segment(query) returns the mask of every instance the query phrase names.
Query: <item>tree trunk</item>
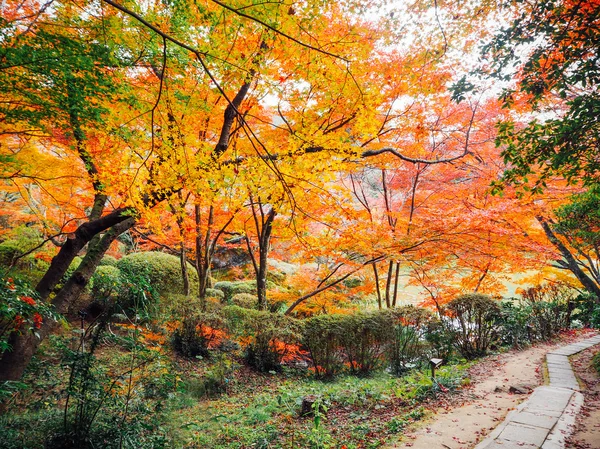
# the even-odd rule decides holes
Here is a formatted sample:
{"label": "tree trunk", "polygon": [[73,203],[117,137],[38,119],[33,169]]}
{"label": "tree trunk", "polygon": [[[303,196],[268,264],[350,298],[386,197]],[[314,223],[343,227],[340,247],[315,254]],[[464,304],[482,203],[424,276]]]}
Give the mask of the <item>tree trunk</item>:
{"label": "tree trunk", "polygon": [[394,290],[392,303],[392,307],[396,308],[397,302],[398,287],[399,281],[399,273],[400,263],[397,262],[396,265],[394,281]]}
{"label": "tree trunk", "polygon": [[258,308],[260,310],[267,310],[267,303],[266,294],[267,286],[266,281],[268,269],[268,255],[270,244],[270,240],[272,232],[272,224],[276,215],[275,209],[271,208],[267,215],[266,219],[263,224],[262,233],[259,246],[259,260],[257,276],[257,286]]}
{"label": "tree trunk", "polygon": [[543,217],[537,216],[536,219],[541,225],[549,241],[559,250],[565,261],[569,270],[573,273],[587,291],[596,297],[596,302],[600,303],[600,288],[580,267],[577,260],[570,251],[560,240],[554,233],[549,224]]}
{"label": "tree trunk", "polygon": [[378,307],[380,311],[382,308],[382,300],[380,288],[379,284],[379,280],[377,268],[376,263],[373,263],[372,265],[374,273],[375,279],[376,288],[378,303]]}
{"label": "tree trunk", "polygon": [[[131,216],[116,224],[97,241],[96,245],[88,250],[80,265],[63,287],[51,301],[56,312],[63,314],[68,310],[69,305],[73,303],[83,291],[99,264],[102,258],[112,243],[120,234],[134,225],[135,221]],[[38,331],[39,338],[30,332],[21,334],[14,332],[8,337],[11,348],[3,353],[0,365],[0,380],[17,380],[21,378],[25,370],[40,344],[52,331],[57,324],[46,319]]]}
{"label": "tree trunk", "polygon": [[393,274],[393,270],[394,262],[389,260],[388,269],[388,270],[386,282],[385,299],[387,309],[391,308],[391,291],[390,289],[391,285],[391,281]]}
{"label": "tree trunk", "polygon": [[183,294],[188,297],[190,293],[190,285],[188,273],[187,268],[187,258],[186,253],[185,242],[181,242],[180,255],[181,270],[183,283]]}

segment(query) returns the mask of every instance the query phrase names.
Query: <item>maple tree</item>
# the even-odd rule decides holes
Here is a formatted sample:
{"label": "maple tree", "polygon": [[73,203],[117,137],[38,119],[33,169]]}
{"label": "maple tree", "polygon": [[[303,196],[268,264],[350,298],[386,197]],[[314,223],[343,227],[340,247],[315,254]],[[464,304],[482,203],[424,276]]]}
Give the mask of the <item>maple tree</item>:
{"label": "maple tree", "polygon": [[[360,273],[365,290],[372,287],[380,307],[396,307],[400,294],[400,276],[407,276],[427,289],[436,306],[455,293],[466,291],[500,292],[500,277],[526,260],[532,248],[551,254],[543,244],[519,237],[531,232],[536,208],[523,200],[508,219],[506,212],[517,199],[511,190],[503,198],[490,199],[486,187],[506,168],[493,145],[495,120],[503,114],[489,95],[447,90],[463,70],[461,56],[475,44],[464,40],[465,33],[486,34],[485,24],[478,23],[479,9],[461,9],[460,20],[453,20],[444,10],[419,1],[402,6],[412,15],[372,18],[368,13],[380,5],[376,2],[245,3],[240,1],[141,5],[105,0],[100,5],[82,0],[59,2],[50,9],[33,0],[24,3],[9,2],[1,26],[5,37],[0,74],[0,109],[4,191],[11,195],[10,209],[34,215],[47,240],[59,245],[49,267],[35,288],[42,301],[49,300],[62,313],[81,294],[103,256],[124,231],[132,230],[151,247],[159,247],[179,256],[185,293],[190,293],[186,262],[192,262],[200,278],[198,297],[206,296],[213,256],[226,231],[243,236],[255,272],[259,309],[267,307],[267,279],[269,251],[296,250],[299,258],[324,261],[285,295],[288,315],[317,302],[326,310],[347,291],[343,282]],[[41,340],[14,333],[11,350],[3,353],[2,378],[18,378]],[[82,262],[62,287],[56,288],[76,255],[85,252]],[[414,31],[413,40],[396,31],[404,26]],[[51,331],[51,322],[39,329],[42,339]],[[519,255],[506,259],[507,248],[518,248]]]}

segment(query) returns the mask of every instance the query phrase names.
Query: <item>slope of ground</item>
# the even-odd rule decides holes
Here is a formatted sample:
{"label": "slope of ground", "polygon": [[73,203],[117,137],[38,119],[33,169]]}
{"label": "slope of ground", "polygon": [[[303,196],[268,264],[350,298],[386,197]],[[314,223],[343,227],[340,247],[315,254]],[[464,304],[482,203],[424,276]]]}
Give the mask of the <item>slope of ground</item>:
{"label": "slope of ground", "polygon": [[550,344],[539,344],[522,351],[510,351],[503,354],[491,356],[470,368],[471,388],[464,390],[459,397],[446,407],[441,409],[423,426],[405,435],[400,442],[389,448],[436,449],[470,449],[501,422],[509,411],[513,409],[526,398],[527,394],[510,393],[510,386],[516,386],[533,388],[543,383],[542,366],[545,353],[568,342],[589,337],[588,333],[581,333],[576,336],[570,334],[566,335],[558,342]]}
{"label": "slope of ground", "polygon": [[584,404],[576,418],[576,429],[567,442],[567,447],[578,449],[595,449],[600,448],[600,377],[598,373],[591,363],[593,355],[600,350],[600,344],[571,358],[571,364],[579,380],[584,398]]}

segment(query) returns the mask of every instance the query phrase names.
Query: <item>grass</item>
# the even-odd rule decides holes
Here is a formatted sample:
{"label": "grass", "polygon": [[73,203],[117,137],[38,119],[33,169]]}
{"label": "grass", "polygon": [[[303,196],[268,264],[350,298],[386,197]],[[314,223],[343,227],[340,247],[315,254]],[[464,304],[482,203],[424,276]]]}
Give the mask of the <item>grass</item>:
{"label": "grass", "polygon": [[[410,424],[421,419],[426,413],[421,404],[425,399],[433,397],[443,389],[457,388],[464,380],[466,365],[442,368],[438,373],[439,385],[433,383],[427,372],[416,371],[401,379],[381,372],[369,378],[343,376],[326,383],[305,377],[272,378],[266,377],[267,383],[261,385],[250,381],[250,390],[239,386],[233,387],[236,391],[217,399],[192,403],[179,397],[170,406],[171,412],[169,420],[172,432],[177,434],[185,446],[191,448],[210,447],[215,449],[270,448],[329,448],[345,446],[349,449],[368,448],[377,448],[403,431]],[[306,395],[315,395],[320,405],[314,417],[298,417],[302,401]]]}
{"label": "grass", "polygon": [[[465,384],[467,364],[448,366],[437,370],[437,383],[431,380],[429,370],[415,370],[400,378],[381,371],[369,377],[342,375],[327,382],[316,380],[310,372],[289,369],[277,374],[257,374],[242,364],[238,353],[228,353],[210,360],[181,359],[166,351],[155,358],[136,373],[128,414],[123,418],[123,396],[102,409],[96,428],[98,432],[114,429],[110,422],[127,423],[129,434],[122,448],[147,448],[276,449],[324,449],[345,447],[349,449],[374,449],[399,438],[406,429],[427,415],[427,407],[441,394]],[[70,373],[60,361],[60,352],[77,341],[77,336],[67,336],[47,339],[39,360],[33,365],[26,381],[28,388],[16,396],[0,418],[0,431],[7,437],[0,443],[0,447],[43,447],[45,440],[62,429],[62,412],[64,405],[64,389]],[[102,346],[97,354],[105,372],[122,373],[131,362],[130,347],[113,338]],[[211,372],[225,377],[225,394],[210,397],[205,381]],[[317,404],[313,416],[299,417],[303,397],[314,395]],[[127,377],[120,379],[121,389],[124,393]],[[224,374],[220,374],[219,367],[225,367]]]}

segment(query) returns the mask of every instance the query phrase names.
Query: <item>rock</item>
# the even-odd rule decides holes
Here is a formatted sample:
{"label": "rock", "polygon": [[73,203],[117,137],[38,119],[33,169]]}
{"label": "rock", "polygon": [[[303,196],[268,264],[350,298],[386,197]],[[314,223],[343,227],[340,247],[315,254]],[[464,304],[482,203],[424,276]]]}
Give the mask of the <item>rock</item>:
{"label": "rock", "polygon": [[515,394],[529,394],[533,389],[533,387],[529,385],[521,384],[517,384],[519,385],[510,386],[509,391],[510,393]]}
{"label": "rock", "polygon": [[303,396],[302,402],[300,416],[304,417],[307,416],[313,416],[314,414],[313,404],[315,403],[317,399],[317,395],[308,395],[304,397]]}
{"label": "rock", "polygon": [[495,393],[499,393],[504,391],[504,388],[500,386],[496,386],[494,390]]}

